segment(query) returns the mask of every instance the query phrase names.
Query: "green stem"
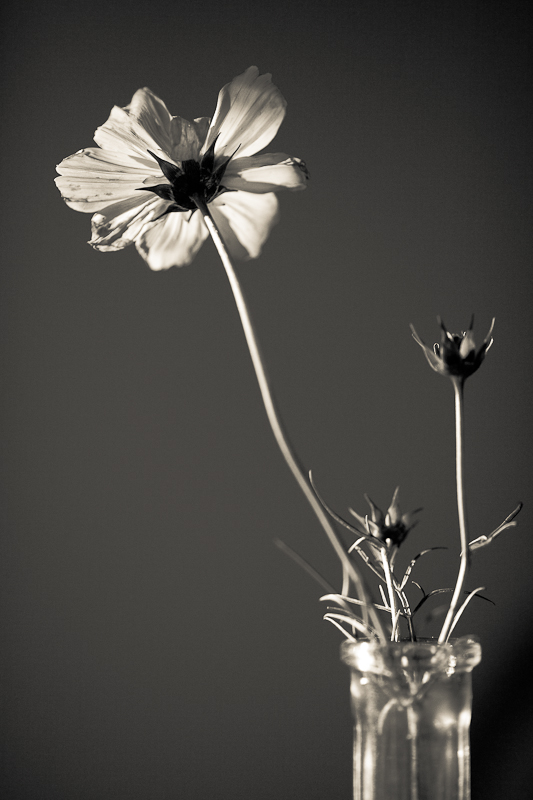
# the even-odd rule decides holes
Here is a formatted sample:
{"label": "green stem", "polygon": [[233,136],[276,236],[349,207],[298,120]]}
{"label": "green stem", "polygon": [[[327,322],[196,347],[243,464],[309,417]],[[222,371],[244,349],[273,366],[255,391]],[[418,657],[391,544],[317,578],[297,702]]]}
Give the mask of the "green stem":
{"label": "green stem", "polygon": [[462,378],[456,377],[451,379],[454,387],[455,403],[456,462],[456,482],[458,515],[460,535],[461,553],[460,566],[455,588],[452,598],[439,639],[439,644],[447,641],[453,621],[463,590],[469,563],[468,534],[465,503],[464,476],[464,397],[463,392],[464,382]]}
{"label": "green stem", "polygon": [[279,448],[287,464],[308,502],[323,528],[329,540],[356,588],[360,599],[365,604],[363,608],[365,616],[370,613],[373,626],[384,642],[385,636],[378,614],[369,601],[369,594],[364,584],[362,576],[358,573],[316,497],[290,443],[282,425],[281,418],[276,406],[254,328],[240,284],[219,231],[205,203],[199,198],[193,198],[200,211],[220,257],[232,289],[262,397],[268,420]]}

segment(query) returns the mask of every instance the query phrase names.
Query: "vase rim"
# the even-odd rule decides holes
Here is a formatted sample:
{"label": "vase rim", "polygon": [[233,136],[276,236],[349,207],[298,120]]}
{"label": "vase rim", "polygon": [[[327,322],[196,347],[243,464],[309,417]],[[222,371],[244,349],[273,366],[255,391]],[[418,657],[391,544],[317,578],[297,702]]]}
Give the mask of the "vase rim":
{"label": "vase rim", "polygon": [[377,674],[387,674],[405,669],[422,669],[437,673],[441,672],[449,675],[458,672],[469,672],[481,661],[481,646],[477,637],[471,634],[453,639],[446,643],[438,643],[437,639],[424,638],[416,641],[404,640],[397,642],[383,642],[363,639],[343,642],[341,646],[341,660],[350,667],[362,672],[371,672]]}

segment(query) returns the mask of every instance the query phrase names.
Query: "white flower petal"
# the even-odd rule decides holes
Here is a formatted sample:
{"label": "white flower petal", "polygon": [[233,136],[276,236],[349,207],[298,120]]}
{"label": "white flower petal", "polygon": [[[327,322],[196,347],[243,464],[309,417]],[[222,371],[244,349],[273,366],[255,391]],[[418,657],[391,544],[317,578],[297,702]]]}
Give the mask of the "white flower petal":
{"label": "white flower petal", "polygon": [[199,154],[206,137],[210,122],[210,118],[206,117],[195,119],[192,123],[179,117],[173,117],[171,121],[171,130],[172,148],[171,153],[175,161],[194,160],[199,160]]}
{"label": "white flower petal", "polygon": [[62,175],[69,175],[76,176],[88,170],[96,170],[100,172],[129,172],[133,175],[145,175],[150,171],[154,174],[161,174],[161,170],[152,157],[141,158],[133,157],[121,152],[103,149],[99,147],[91,147],[82,149],[62,161],[57,167],[57,171]]}
{"label": "white flower petal", "polygon": [[309,176],[304,162],[297,158],[292,158],[283,154],[267,154],[235,159],[229,162],[222,182],[225,187],[256,193],[262,193],[283,190],[283,189],[296,190],[304,189]]}
{"label": "white flower petal", "polygon": [[285,114],[286,102],[278,88],[272,84],[270,73],[260,76],[257,67],[250,67],[241,75],[235,78],[220,91],[216,110],[202,152],[203,154],[216,139],[215,151],[218,159],[232,155],[238,149],[239,157],[253,155],[268,145],[277,132]]}
{"label": "white flower petal", "polygon": [[258,257],[265,242],[278,218],[278,202],[275,193],[255,194],[239,191],[225,193],[210,204],[209,208],[230,253],[237,258],[245,259]]}
{"label": "white flower petal", "polygon": [[147,168],[130,158],[121,154],[96,148],[86,148],[61,161],[56,170],[61,174],[55,181],[67,205],[79,211],[93,213],[134,194],[137,188],[147,184],[154,185],[167,182],[156,163],[152,161],[150,168],[153,174],[148,174]]}
{"label": "white flower petal", "polygon": [[[168,133],[161,131],[159,125],[155,122],[150,126],[151,132],[147,130],[139,120],[125,109],[114,106],[107,121],[97,129],[94,135],[94,140],[101,148],[122,153],[130,156],[143,158],[148,163],[154,163],[148,152],[148,149],[165,160],[173,162],[171,154],[170,119],[168,126]],[[139,94],[150,91],[145,89],[137,92],[134,98]]]}
{"label": "white flower petal", "polygon": [[171,122],[172,118],[164,102],[149,89],[145,87],[136,91],[130,104],[123,109],[134,118],[149,136],[152,141],[156,143],[159,149],[170,154],[172,142],[171,131]]}
{"label": "white flower petal", "polygon": [[131,197],[109,206],[93,216],[91,222],[92,236],[89,242],[94,248],[103,251],[111,251],[120,250],[133,243],[143,231],[145,226],[163,213],[168,206],[167,202],[150,193],[139,192]]}
{"label": "white flower petal", "polygon": [[284,117],[286,104],[279,90],[272,84],[270,75],[260,76],[256,67],[251,67],[220,90],[214,119],[198,118],[191,122],[171,115],[163,102],[148,89],[140,89],[125,108],[114,107],[108,119],[95,133],[96,148],[87,148],[60,162],[56,183],[68,205],[78,210],[93,213],[91,245],[100,250],[119,250],[133,243],[152,269],[158,270],[190,263],[209,234],[200,212],[167,212],[170,202],[142,189],[171,182],[159,167],[158,158],[180,166],[186,161],[199,161],[213,143],[215,152],[215,170],[236,154],[227,165],[221,187],[227,189],[209,207],[232,254],[242,258],[256,258],[278,217],[278,204],[274,192],[283,189],[299,189],[304,187],[307,175],[304,163],[283,154],[254,155],[271,141]]}
{"label": "white flower petal", "polygon": [[153,270],[167,269],[173,266],[186,266],[192,261],[208,235],[207,229],[200,213],[171,212],[161,220],[145,229],[136,243],[137,250]]}

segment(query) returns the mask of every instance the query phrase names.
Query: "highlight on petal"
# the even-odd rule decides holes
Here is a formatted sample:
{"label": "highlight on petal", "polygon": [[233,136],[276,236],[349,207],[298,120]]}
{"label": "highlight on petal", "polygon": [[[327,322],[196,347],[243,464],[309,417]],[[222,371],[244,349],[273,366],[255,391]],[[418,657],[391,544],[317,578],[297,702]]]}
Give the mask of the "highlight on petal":
{"label": "highlight on petal", "polygon": [[147,178],[147,168],[141,165],[134,159],[122,153],[112,152],[95,147],[81,150],[61,162],[57,167],[60,176],[54,180],[68,206],[82,212],[94,213],[135,193],[136,189],[143,185],[147,180],[156,184],[161,182],[162,172],[152,159],[151,174]]}
{"label": "highlight on petal", "polygon": [[109,206],[93,216],[91,221],[92,235],[89,244],[102,252],[120,250],[133,243],[142,232],[147,223],[153,222],[168,207],[168,203],[153,195],[142,192],[138,192],[129,198]]}
{"label": "highlight on petal", "polygon": [[237,191],[224,193],[210,205],[210,211],[232,256],[242,259],[257,258],[274,225],[278,220],[278,201],[275,193],[255,194]]}
{"label": "highlight on petal", "polygon": [[129,105],[124,110],[135,119],[162,151],[170,154],[171,142],[171,116],[164,102],[149,89],[145,87],[136,91]]}
{"label": "highlight on petal", "polygon": [[238,156],[242,157],[255,154],[268,145],[277,132],[285,115],[286,102],[278,88],[272,84],[270,74],[260,75],[257,67],[251,66],[241,75],[235,78],[220,91],[214,116],[204,145],[201,152],[205,153],[216,139],[215,151],[217,158],[231,156],[238,148]]}
{"label": "highlight on petal", "polygon": [[191,263],[209,233],[202,217],[198,211],[188,215],[182,212],[171,212],[161,220],[146,228],[136,242],[137,249],[141,256],[145,259],[152,270],[158,270],[167,269],[173,266],[185,266]]}
{"label": "highlight on petal", "polygon": [[[154,152],[165,160],[172,161],[171,152],[170,119],[168,135],[161,131],[159,125],[154,122],[149,132],[139,120],[125,109],[115,106],[106,122],[95,131],[94,141],[103,149],[119,152],[142,159],[142,163],[153,164],[153,159],[149,156],[148,151]],[[144,93],[150,90],[138,90]]]}
{"label": "highlight on petal", "polygon": [[234,159],[229,163],[223,178],[223,183],[227,188],[238,189],[249,192],[258,193],[277,191],[285,189],[292,190],[300,190],[305,188],[309,175],[305,163],[297,158],[292,158],[284,154],[266,154]]}

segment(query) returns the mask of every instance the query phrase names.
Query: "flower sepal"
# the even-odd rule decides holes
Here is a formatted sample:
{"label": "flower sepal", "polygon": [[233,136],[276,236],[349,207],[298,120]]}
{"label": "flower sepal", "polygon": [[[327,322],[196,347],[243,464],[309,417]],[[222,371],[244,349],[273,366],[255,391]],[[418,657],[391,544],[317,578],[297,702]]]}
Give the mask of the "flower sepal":
{"label": "flower sepal", "polygon": [[394,493],[390,506],[385,514],[373,502],[366,493],[364,496],[371,509],[371,517],[358,515],[352,508],[348,509],[358,522],[362,533],[366,533],[384,544],[389,548],[399,547],[406,537],[410,530],[414,528],[418,521],[415,517],[422,509],[421,508],[402,514],[399,503],[399,486]]}
{"label": "flower sepal", "polygon": [[477,351],[472,331],[475,316],[472,317],[469,328],[458,334],[449,332],[440,317],[437,318],[442,331],[440,343],[435,343],[431,349],[418,335],[413,325],[410,326],[413,338],[423,350],[427,360],[432,369],[441,375],[449,377],[453,380],[458,379],[462,382],[479,368],[493,342],[492,333],[496,319],[493,319],[488,333],[479,349]]}

